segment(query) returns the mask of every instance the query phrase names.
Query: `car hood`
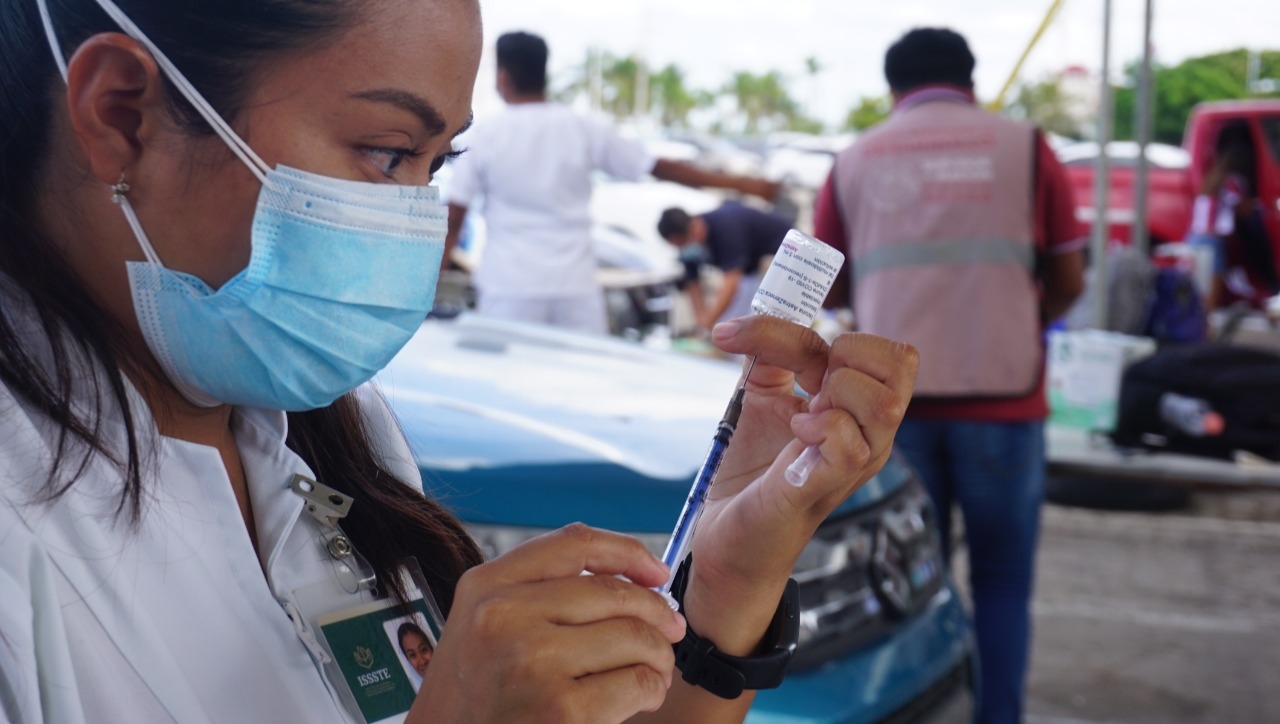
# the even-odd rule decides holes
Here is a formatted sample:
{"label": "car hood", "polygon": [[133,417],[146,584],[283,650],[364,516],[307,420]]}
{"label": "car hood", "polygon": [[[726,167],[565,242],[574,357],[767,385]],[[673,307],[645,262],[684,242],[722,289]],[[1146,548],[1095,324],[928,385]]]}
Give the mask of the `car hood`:
{"label": "car hood", "polygon": [[[655,351],[621,341],[465,314],[453,320],[428,320],[405,348],[377,378],[412,447],[429,489],[445,498],[465,520],[548,527],[578,520],[634,532],[661,531],[672,525],[741,372],[738,364]],[[872,503],[902,484],[896,465],[845,504],[854,506]],[[609,486],[609,495],[598,494],[601,486]]]}

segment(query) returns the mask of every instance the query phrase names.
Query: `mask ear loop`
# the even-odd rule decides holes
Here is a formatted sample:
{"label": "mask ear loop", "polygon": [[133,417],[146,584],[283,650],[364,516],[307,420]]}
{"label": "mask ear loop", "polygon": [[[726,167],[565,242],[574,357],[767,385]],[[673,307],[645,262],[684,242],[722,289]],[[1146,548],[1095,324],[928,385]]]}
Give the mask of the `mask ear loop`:
{"label": "mask ear loop", "polygon": [[[130,188],[122,171],[119,181],[112,186],[112,201],[121,207],[124,215],[138,242],[148,262],[159,269],[167,269],[157,253],[127,197]],[[175,275],[176,279],[193,293],[197,295],[202,293],[181,275]]]}
{"label": "mask ear loop", "polygon": [[44,31],[53,54],[56,65],[65,84],[68,78],[68,72],[67,65],[55,33],[46,0],[36,0]]}
{"label": "mask ear loop", "polygon": [[[217,134],[263,184],[267,184],[267,176],[271,169],[230,127],[167,57],[131,20],[112,0],[95,0],[105,13],[116,22],[125,33],[143,45],[152,55],[161,69],[187,101],[191,103]],[[41,21],[58,69],[65,82],[68,77],[67,63],[58,41],[46,0],[37,0]],[[122,204],[122,208],[128,208],[127,204]]]}
{"label": "mask ear loop", "polygon": [[127,198],[130,188],[122,172],[119,181],[112,186],[112,201],[121,207],[126,219],[134,233],[144,254],[149,262],[155,266],[163,268],[163,264],[154,248]]}

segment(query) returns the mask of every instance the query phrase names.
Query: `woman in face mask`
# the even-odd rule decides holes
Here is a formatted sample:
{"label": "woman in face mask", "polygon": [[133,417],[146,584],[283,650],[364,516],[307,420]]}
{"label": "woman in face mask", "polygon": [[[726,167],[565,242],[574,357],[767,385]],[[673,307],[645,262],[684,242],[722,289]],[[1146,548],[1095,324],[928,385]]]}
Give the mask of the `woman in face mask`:
{"label": "woman in face mask", "polygon": [[[444,233],[444,213],[429,182],[467,122],[482,40],[475,0],[0,0],[0,359],[0,717],[15,721],[350,721],[387,701],[396,688],[373,648],[340,646],[322,622],[369,595],[343,586],[338,570],[360,570],[395,602],[415,598],[402,565],[412,558],[449,621],[419,692],[387,711],[423,722],[620,721],[655,710],[661,721],[740,720],[752,697],[726,701],[675,677],[672,645],[692,630],[728,657],[750,657],[770,645],[771,626],[791,566],[823,517],[882,466],[910,393],[916,362],[913,350],[872,337],[843,337],[830,348],[808,331],[766,318],[718,327],[714,339],[728,352],[759,356],[739,429],[700,526],[680,617],[652,590],[668,573],[636,540],[576,525],[486,563],[455,518],[424,496],[412,455],[384,403],[364,385],[405,343],[430,307]],[[787,485],[781,471],[812,443],[824,457],[805,487]],[[815,396],[808,403],[792,394],[797,382]],[[328,485],[334,510],[312,495]],[[363,673],[343,678],[352,660]]]}

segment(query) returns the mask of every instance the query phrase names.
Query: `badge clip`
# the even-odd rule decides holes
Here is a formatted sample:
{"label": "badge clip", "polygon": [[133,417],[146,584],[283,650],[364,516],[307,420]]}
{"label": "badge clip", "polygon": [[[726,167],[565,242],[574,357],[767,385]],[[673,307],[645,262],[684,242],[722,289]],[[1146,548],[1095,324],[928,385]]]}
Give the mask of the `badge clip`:
{"label": "badge clip", "polygon": [[348,515],[354,499],[301,474],[295,474],[290,484],[291,489],[306,501],[305,510],[327,528],[336,529],[339,521]]}
{"label": "badge clip", "polygon": [[290,483],[290,488],[305,501],[305,510],[323,526],[319,542],[333,560],[337,577],[342,588],[350,594],[363,590],[377,593],[377,579],[370,566],[356,550],[353,544],[339,526],[339,522],[348,515],[353,503],[353,498],[300,474],[295,474]]}

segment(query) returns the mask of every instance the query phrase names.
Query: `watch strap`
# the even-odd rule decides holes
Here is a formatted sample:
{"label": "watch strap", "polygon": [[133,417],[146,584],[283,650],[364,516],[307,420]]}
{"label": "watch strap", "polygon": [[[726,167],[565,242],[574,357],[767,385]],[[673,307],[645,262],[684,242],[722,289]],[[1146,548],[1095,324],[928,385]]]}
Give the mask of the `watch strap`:
{"label": "watch strap", "polygon": [[[716,649],[713,643],[698,636],[691,627],[687,627],[684,639],[674,645],[677,666],[681,671],[683,680],[724,699],[736,699],[746,690],[778,688],[786,676],[797,647],[799,635],[799,589],[795,579],[789,579],[778,608],[764,636],[760,654],[746,657],[732,656]],[[673,582],[672,593],[684,613],[684,596],[692,563],[692,554],[681,565]]]}

